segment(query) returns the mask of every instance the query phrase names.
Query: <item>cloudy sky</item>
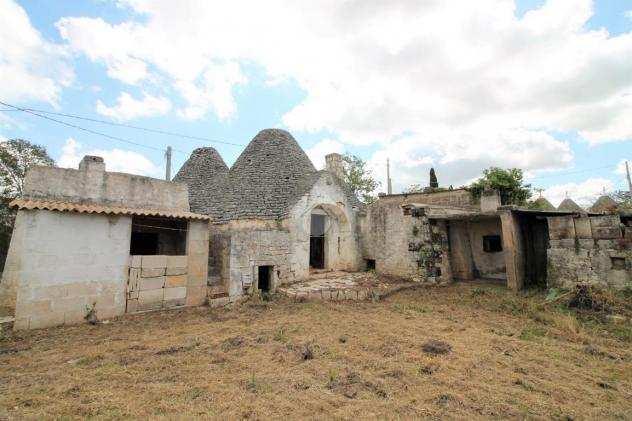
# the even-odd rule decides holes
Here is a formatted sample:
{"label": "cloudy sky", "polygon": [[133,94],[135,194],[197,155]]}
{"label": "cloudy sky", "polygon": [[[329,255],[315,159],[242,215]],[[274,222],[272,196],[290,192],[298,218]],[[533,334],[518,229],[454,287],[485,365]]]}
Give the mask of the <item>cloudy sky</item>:
{"label": "cloudy sky", "polygon": [[0,101],[22,107],[76,115],[187,135],[183,138],[46,114],[53,118],[106,134],[110,139],[22,112],[0,111],[0,138],[22,137],[46,146],[59,165],[73,167],[84,154],[104,155],[108,169],[161,177],[164,170],[164,147],[173,146],[175,171],[195,147],[213,145],[230,165],[260,128],[277,127],[291,131],[319,168],[325,153],[349,151],[366,159],[377,178],[383,181],[387,156],[391,160],[394,188],[397,192],[413,183],[426,185],[430,166],[436,169],[440,184],[459,186],[471,182],[488,166],[524,168],[532,185],[545,189],[544,195],[557,205],[567,194],[585,204],[604,189],[610,191],[626,187],[622,162],[632,158],[632,1],[624,0],[450,0],[186,1],[158,0],[26,1],[0,0]]}

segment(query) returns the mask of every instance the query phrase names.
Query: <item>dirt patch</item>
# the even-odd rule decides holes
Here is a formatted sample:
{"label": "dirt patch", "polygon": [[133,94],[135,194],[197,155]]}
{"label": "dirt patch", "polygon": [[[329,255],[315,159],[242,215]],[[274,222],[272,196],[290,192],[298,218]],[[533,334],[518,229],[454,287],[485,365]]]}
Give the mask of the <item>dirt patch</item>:
{"label": "dirt patch", "polygon": [[422,345],[422,349],[424,353],[435,355],[441,355],[450,353],[452,350],[452,346],[446,342],[433,339],[431,339]]}

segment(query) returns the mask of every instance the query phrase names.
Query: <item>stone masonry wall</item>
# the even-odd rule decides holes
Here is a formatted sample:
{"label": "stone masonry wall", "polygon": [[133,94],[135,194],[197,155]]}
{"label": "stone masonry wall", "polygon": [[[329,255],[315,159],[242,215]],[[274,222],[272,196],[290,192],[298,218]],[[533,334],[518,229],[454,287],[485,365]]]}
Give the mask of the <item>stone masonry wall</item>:
{"label": "stone masonry wall", "polygon": [[628,219],[625,226],[618,215],[606,215],[602,216],[580,217],[564,216],[547,218],[549,227],[550,248],[547,252],[548,264],[548,277],[547,283],[551,286],[556,286],[569,288],[579,283],[586,283],[619,289],[632,287],[632,225]]}
{"label": "stone masonry wall", "polygon": [[130,263],[126,294],[127,300],[126,312],[130,313],[165,308],[171,308],[185,305],[187,293],[187,256],[147,255],[130,256]]}
{"label": "stone masonry wall", "polygon": [[31,329],[83,322],[89,308],[95,307],[99,318],[110,318],[125,313],[125,296],[131,227],[131,217],[54,212],[39,210],[19,210],[3,282],[14,280],[17,287],[14,329]]}

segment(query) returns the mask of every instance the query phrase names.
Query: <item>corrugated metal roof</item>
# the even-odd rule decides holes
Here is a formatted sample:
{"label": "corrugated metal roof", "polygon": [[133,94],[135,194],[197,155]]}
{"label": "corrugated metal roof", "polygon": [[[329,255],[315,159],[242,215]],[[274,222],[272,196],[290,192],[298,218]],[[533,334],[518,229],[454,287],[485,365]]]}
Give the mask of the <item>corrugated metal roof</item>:
{"label": "corrugated metal roof", "polygon": [[171,218],[189,219],[210,220],[209,216],[194,213],[186,211],[177,211],[153,209],[147,209],[131,208],[112,206],[61,201],[32,200],[28,199],[15,199],[10,204],[11,207],[16,207],[19,209],[26,209],[30,210],[35,209],[66,212],[73,212],[95,214],[120,215],[157,216]]}

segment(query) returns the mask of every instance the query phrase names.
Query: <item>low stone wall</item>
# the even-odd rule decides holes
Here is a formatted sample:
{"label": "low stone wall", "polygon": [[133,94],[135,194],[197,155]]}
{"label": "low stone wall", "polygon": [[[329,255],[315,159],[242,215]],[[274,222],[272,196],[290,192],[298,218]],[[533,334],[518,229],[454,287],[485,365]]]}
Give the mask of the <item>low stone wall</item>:
{"label": "low stone wall", "polygon": [[147,255],[149,256],[130,256],[129,276],[127,282],[127,301],[126,312],[130,313],[182,306],[186,305],[187,287],[187,277],[188,267],[187,256]]}
{"label": "low stone wall", "polygon": [[603,216],[580,217],[564,216],[547,218],[549,226],[550,247],[547,253],[548,263],[548,285],[568,288],[580,283],[585,283],[620,289],[632,286],[632,226],[623,225],[618,215],[605,215]]}

